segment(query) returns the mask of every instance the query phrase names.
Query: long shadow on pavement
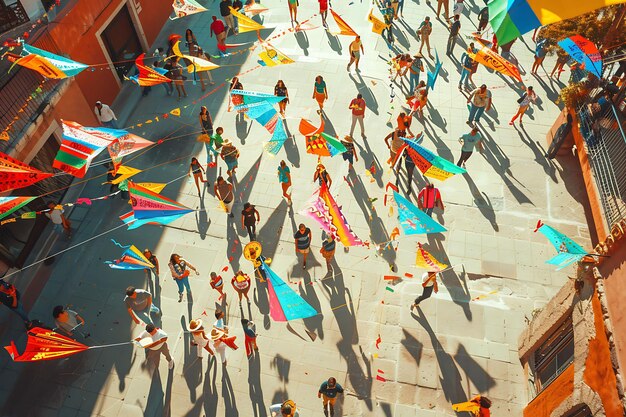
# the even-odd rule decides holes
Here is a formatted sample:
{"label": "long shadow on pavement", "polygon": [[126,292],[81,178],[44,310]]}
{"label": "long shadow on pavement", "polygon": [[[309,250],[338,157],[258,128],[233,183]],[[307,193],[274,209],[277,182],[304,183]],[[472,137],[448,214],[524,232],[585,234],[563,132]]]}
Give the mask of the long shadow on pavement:
{"label": "long shadow on pavement", "polygon": [[459,344],[454,358],[456,362],[460,366],[479,392],[486,392],[497,384],[495,381],[470,355],[462,344]]}

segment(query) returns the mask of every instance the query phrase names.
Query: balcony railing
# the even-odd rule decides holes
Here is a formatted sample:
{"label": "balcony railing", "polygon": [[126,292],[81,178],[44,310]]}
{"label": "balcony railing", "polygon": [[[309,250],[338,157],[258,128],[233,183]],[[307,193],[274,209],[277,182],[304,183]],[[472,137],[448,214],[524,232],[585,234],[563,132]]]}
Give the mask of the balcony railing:
{"label": "balcony railing", "polygon": [[577,109],[580,130],[584,139],[593,177],[597,186],[606,224],[609,230],[614,223],[626,218],[626,156],[626,124],[624,116],[626,112],[626,104],[624,97],[626,90],[624,85],[619,92],[612,95],[612,98],[607,97],[605,88],[598,87],[592,90],[586,103]]}
{"label": "balcony railing", "polygon": [[18,0],[11,4],[4,5],[0,1],[0,34],[10,30],[19,26],[25,23],[29,22],[29,18],[24,8],[19,0]]}

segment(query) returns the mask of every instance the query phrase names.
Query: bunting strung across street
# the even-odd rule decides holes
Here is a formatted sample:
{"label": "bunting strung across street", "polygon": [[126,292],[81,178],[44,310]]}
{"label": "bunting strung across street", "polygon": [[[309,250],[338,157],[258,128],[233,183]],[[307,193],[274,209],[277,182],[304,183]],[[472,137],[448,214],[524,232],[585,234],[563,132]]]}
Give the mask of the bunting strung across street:
{"label": "bunting strung across street", "polygon": [[12,213],[18,210],[32,201],[38,197],[29,197],[11,196],[6,197],[0,197],[0,220],[6,217]]}
{"label": "bunting strung across street", "polygon": [[153,192],[139,185],[129,181],[128,186],[132,208],[132,212],[126,214],[122,220],[129,225],[128,230],[137,228],[145,224],[151,223],[168,224],[193,210],[175,201]]}
{"label": "bunting strung across street", "polygon": [[23,188],[47,178],[51,177],[53,173],[44,173],[20,161],[0,152],[0,192],[8,191]]}
{"label": "bunting strung across street", "polygon": [[264,271],[267,283],[269,298],[269,302],[270,316],[274,321],[281,322],[312,317],[319,313],[299,295],[293,290],[263,261],[259,267]]}
{"label": "bunting strung across street", "polygon": [[548,25],[562,20],[566,20],[607,6],[624,3],[626,0],[583,0],[574,1],[552,0],[493,0],[488,3],[490,24],[495,32],[500,45],[507,44],[522,35],[542,26]]}
{"label": "bunting strung across street", "polygon": [[133,245],[124,246],[112,239],[111,239],[116,245],[125,250],[120,258],[113,261],[104,261],[111,269],[131,270],[141,270],[155,267],[143,254],[138,248]]}
{"label": "bunting strung across street", "polygon": [[174,11],[175,17],[170,16],[170,20],[173,20],[184,17],[194,14],[206,11],[208,10],[194,0],[174,0],[172,6]]}
{"label": "bunting strung across street", "polygon": [[21,55],[7,53],[6,58],[15,65],[19,65],[37,72],[46,78],[61,79],[74,76],[81,72],[89,66],[49,52],[35,47],[31,45],[23,44]]}
{"label": "bunting strung across street", "polygon": [[416,266],[424,269],[431,272],[440,272],[448,268],[448,265],[440,262],[422,247],[421,243],[418,243],[418,248],[416,256]]}
{"label": "bunting strung across street", "polygon": [[153,67],[149,67],[144,64],[145,53],[143,53],[135,59],[135,64],[140,74],[129,77],[130,80],[142,87],[158,85],[164,83],[170,83],[173,81],[165,75],[168,71],[163,68]]}
{"label": "bunting strung across street", "polygon": [[535,232],[539,231],[541,233],[547,238],[557,251],[559,254],[544,262],[557,266],[557,270],[560,270],[580,260],[584,257],[589,254],[587,251],[569,237],[553,228],[538,221]]}
{"label": "bunting strung across street", "polygon": [[468,52],[469,57],[476,61],[505,75],[510,76],[520,82],[522,81],[518,68],[515,65],[508,61],[488,47],[484,45],[475,53]]}
{"label": "bunting strung across street", "polygon": [[435,52],[436,60],[434,69],[432,73],[429,70],[427,73],[427,85],[428,89],[433,90],[434,90],[434,86],[439,73],[442,67],[442,64],[439,58],[437,50],[435,50]]}
{"label": "bunting strung across street", "polygon": [[315,191],[312,197],[305,205],[300,214],[308,216],[319,223],[323,230],[330,234],[337,237],[340,242],[346,247],[353,246],[367,246],[367,244],[357,237],[350,227],[340,208],[334,199],[325,183],[323,183],[321,187]]}
{"label": "bunting strung across street", "polygon": [[[419,145],[417,141],[422,135],[421,133],[417,140],[413,139],[401,138],[406,144],[403,149],[415,164],[420,171],[424,176],[443,181],[457,174],[462,174],[467,172],[464,168],[460,167],[449,161],[433,153],[424,147]],[[398,151],[398,156],[402,153]]]}
{"label": "bunting strung across street", "polygon": [[602,61],[602,57],[598,49],[595,44],[580,35],[575,35],[558,42],[558,45],[570,55],[573,59],[582,64],[584,69],[599,78],[602,78],[602,69],[603,65]]}
{"label": "bunting strung across street", "polygon": [[332,32],[333,35],[357,36],[359,35],[352,29],[348,23],[339,16],[334,10],[335,9],[330,9],[332,16],[340,30],[339,32]]}
{"label": "bunting strung across street", "polygon": [[395,191],[393,191],[394,199],[398,207],[398,220],[406,235],[438,233],[445,232],[447,229],[443,226],[434,220],[424,212],[417,207],[408,200]]}

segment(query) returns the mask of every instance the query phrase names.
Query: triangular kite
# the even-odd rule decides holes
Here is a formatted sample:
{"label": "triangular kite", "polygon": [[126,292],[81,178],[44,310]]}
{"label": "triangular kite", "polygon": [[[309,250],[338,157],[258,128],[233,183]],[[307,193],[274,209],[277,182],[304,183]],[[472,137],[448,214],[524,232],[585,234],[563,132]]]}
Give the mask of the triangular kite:
{"label": "triangular kite", "polygon": [[219,65],[214,64],[206,59],[201,58],[193,56],[182,54],[179,47],[180,41],[177,41],[175,45],[172,48],[173,54],[177,56],[185,59],[191,62],[187,67],[188,73],[193,73],[213,70],[219,68]]}
{"label": "triangular kite", "polygon": [[320,134],[306,137],[306,152],[320,156],[329,156],[331,157],[346,152],[345,146],[337,139],[323,132]]}
{"label": "triangular kite", "polygon": [[70,338],[50,330],[38,327],[35,327],[27,331],[28,337],[26,347],[23,353],[19,354],[16,346],[12,341],[10,346],[5,347],[14,362],[30,362],[63,358],[83,351],[89,349],[89,347]]}
{"label": "triangular kite", "polygon": [[269,300],[270,317],[275,321],[281,322],[312,317],[319,313],[292,289],[271,269],[263,262],[260,267],[265,273],[268,288]]}
{"label": "triangular kite", "polygon": [[246,13],[254,16],[269,10],[268,8],[258,3],[255,2],[251,4],[244,5],[244,12]]}
{"label": "triangular kite", "polygon": [[477,53],[468,52],[469,57],[475,61],[495,70],[505,75],[512,77],[522,83],[522,81],[519,70],[515,65],[508,61],[488,47],[483,45]]}
{"label": "triangular kite", "polygon": [[138,185],[151,191],[155,193],[160,194],[167,184],[165,183],[157,183],[141,182],[143,183],[138,183]]}
{"label": "triangular kite", "polygon": [[109,182],[112,184],[118,184],[143,171],[138,169],[137,169],[127,166],[122,165],[117,169],[117,173],[119,176]]}
{"label": "triangular kite", "polygon": [[294,63],[295,61],[287,56],[283,53],[268,43],[263,44],[263,52],[259,53],[260,60],[258,61],[260,65],[271,67],[279,65],[283,65],[290,64]]}
{"label": "triangular kite", "polygon": [[[420,171],[424,176],[443,181],[457,174],[462,174],[467,172],[464,168],[460,167],[449,161],[435,154],[424,147],[419,145],[417,141],[422,135],[421,133],[417,140],[413,139],[401,138],[406,144],[404,150],[415,164]],[[398,156],[402,153],[398,151]]]}
{"label": "triangular kite", "polygon": [[145,53],[143,53],[135,59],[135,64],[140,74],[129,77],[129,79],[135,82],[141,87],[158,85],[164,83],[170,83],[173,81],[165,75],[168,71],[166,69],[157,67],[153,68],[145,65],[144,62]]}
{"label": "triangular kite", "polygon": [[536,233],[538,231],[547,237],[559,254],[544,262],[557,266],[557,271],[578,261],[589,254],[587,251],[569,237],[553,228],[539,221],[535,230]]}
{"label": "triangular kite", "polygon": [[436,50],[435,49],[435,54],[436,58],[435,67],[432,73],[429,70],[427,73],[427,87],[432,90],[434,90],[434,86],[439,73],[442,67],[442,63],[440,62],[438,54]]}
{"label": "triangular kite", "polygon": [[110,144],[110,141],[93,134],[81,125],[75,122],[67,121],[62,120],[63,138],[60,148],[53,163],[53,167],[80,178],[84,176],[92,160],[105,148]]}
{"label": "triangular kite", "polygon": [[8,54],[7,57],[10,62],[35,71],[47,78],[56,79],[61,79],[74,76],[86,69],[89,66],[46,51],[27,44],[22,44],[22,55]]}
{"label": "triangular kite", "polygon": [[418,243],[418,248],[416,256],[416,266],[427,270],[431,272],[440,272],[446,269],[448,265],[441,263],[422,247],[421,243]]}
{"label": "triangular kite", "polygon": [[129,181],[128,186],[132,207],[133,209],[132,214],[134,221],[129,223],[129,229],[134,229],[148,223],[154,223],[167,224],[177,219],[193,210],[175,201],[160,195]]}
{"label": "triangular kite", "polygon": [[111,269],[131,270],[138,270],[155,267],[143,254],[142,252],[133,245],[123,246],[112,239],[115,244],[125,250],[120,258],[113,261],[104,261]]}
{"label": "triangular kite", "polygon": [[52,176],[52,173],[44,173],[20,161],[0,152],[0,192],[3,192],[26,187],[32,184]]}
{"label": "triangular kite", "polygon": [[2,219],[13,213],[37,198],[38,197],[28,197],[11,196],[7,197],[0,197],[0,219]]}
{"label": "triangular kite", "polygon": [[340,30],[339,32],[335,32],[332,34],[336,35],[357,36],[359,35],[339,16],[332,8],[331,10],[331,14]]}
{"label": "triangular kite", "polygon": [[243,33],[251,31],[259,31],[266,28],[264,26],[256,22],[250,18],[237,11],[231,7],[229,7],[230,11],[234,18],[236,18],[238,23],[238,32]]}
{"label": "triangular kite", "polygon": [[176,20],[174,19],[185,17],[194,14],[206,11],[208,10],[194,0],[174,0],[172,6],[174,11],[175,17],[170,16],[170,20]]}
{"label": "triangular kite", "polygon": [[406,235],[438,233],[445,232],[447,229],[429,216],[401,195],[394,191],[393,193],[395,201],[398,207],[398,220]]}

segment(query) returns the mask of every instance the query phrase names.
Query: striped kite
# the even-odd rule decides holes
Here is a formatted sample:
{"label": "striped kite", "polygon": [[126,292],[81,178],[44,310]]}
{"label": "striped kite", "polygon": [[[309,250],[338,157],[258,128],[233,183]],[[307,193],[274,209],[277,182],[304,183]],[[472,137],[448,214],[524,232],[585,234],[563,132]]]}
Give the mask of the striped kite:
{"label": "striped kite", "polygon": [[128,186],[132,208],[132,212],[128,213],[121,217],[124,217],[123,221],[129,225],[128,229],[134,229],[149,223],[168,224],[193,210],[175,201],[160,195],[130,181],[129,181]]}
{"label": "striped kite", "polygon": [[149,67],[144,64],[145,53],[143,53],[135,59],[135,64],[140,74],[129,77],[130,80],[136,83],[141,87],[152,86],[164,83],[170,83],[173,81],[165,75],[168,71],[163,68],[154,67]]}
{"label": "striped kite", "polygon": [[26,187],[32,184],[52,176],[52,173],[44,173],[20,161],[0,152],[0,192],[3,192]]}
{"label": "striped kite", "polygon": [[74,76],[86,69],[89,66],[72,60],[26,44],[22,44],[22,55],[8,54],[7,57],[10,62],[35,71],[47,78],[54,79],[61,79]]}
{"label": "striped kite", "polygon": [[138,248],[132,245],[123,246],[114,240],[112,239],[113,243],[125,250],[120,258],[113,261],[104,261],[111,269],[132,270],[140,270],[150,268],[156,268],[143,254]]}
{"label": "striped kite", "polygon": [[174,19],[185,17],[194,14],[206,11],[208,10],[194,0],[174,0],[172,5],[175,15],[176,16],[172,18],[170,15],[170,20],[176,20]]}
{"label": "striped kite", "polygon": [[2,219],[18,210],[32,201],[38,197],[29,197],[11,196],[6,197],[0,197],[0,219]]}
{"label": "striped kite", "polygon": [[281,322],[312,317],[318,315],[317,311],[292,289],[263,261],[260,266],[265,274],[268,288],[270,316],[273,320]]}
{"label": "striped kite", "polygon": [[[421,134],[415,139],[401,138],[406,143],[402,149],[408,153],[408,155],[420,171],[424,176],[443,181],[457,174],[463,174],[467,172],[464,168],[459,167],[453,163],[433,153],[417,143],[423,135]],[[402,152],[398,152],[398,159]]]}
{"label": "striped kite", "polygon": [[406,235],[438,233],[445,232],[447,229],[443,226],[434,220],[424,212],[417,207],[408,200],[395,191],[393,191],[394,199],[398,207],[398,220]]}

